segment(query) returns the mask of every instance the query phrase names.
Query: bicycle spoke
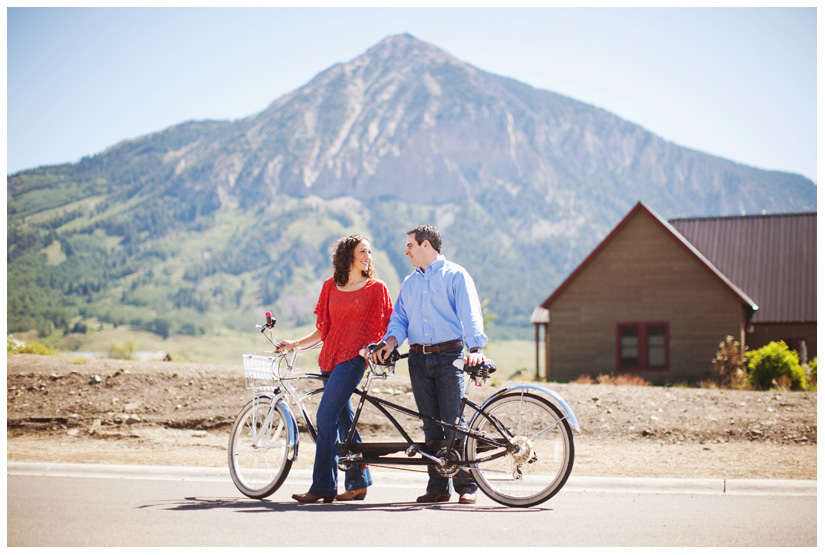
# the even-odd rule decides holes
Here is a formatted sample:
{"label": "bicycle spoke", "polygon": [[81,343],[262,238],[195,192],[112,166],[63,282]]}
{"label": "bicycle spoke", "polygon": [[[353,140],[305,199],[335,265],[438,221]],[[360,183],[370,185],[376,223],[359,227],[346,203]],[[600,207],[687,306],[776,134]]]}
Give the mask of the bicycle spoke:
{"label": "bicycle spoke", "polygon": [[535,440],[558,427],[560,423],[564,420],[564,418],[560,418],[553,423],[542,430],[541,430],[532,436],[528,437],[531,441]]}
{"label": "bicycle spoke", "polygon": [[[474,419],[473,429],[492,439],[503,437],[509,441],[509,448],[497,456],[485,457],[483,436],[468,438],[467,454],[470,459],[475,460],[471,473],[484,493],[500,503],[516,506],[530,506],[544,501],[556,493],[564,484],[572,467],[572,432],[559,411],[550,403],[534,394],[522,391],[504,394],[485,407],[485,415]],[[496,422],[500,429],[491,422]]]}
{"label": "bicycle spoke", "polygon": [[293,462],[288,456],[290,441],[285,419],[290,417],[276,405],[271,405],[271,398],[262,398],[251,401],[240,413],[230,435],[229,452],[230,473],[235,484],[245,495],[255,498],[262,498],[274,492],[283,482]]}

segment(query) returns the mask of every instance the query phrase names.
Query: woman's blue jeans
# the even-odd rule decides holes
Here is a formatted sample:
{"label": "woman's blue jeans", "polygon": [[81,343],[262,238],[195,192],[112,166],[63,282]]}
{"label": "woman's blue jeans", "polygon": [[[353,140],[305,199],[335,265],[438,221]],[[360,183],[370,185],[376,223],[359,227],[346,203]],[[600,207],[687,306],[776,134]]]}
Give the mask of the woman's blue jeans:
{"label": "woman's blue jeans", "polygon": [[[337,494],[338,450],[339,442],[345,442],[353,423],[354,415],[350,399],[356,387],[361,380],[366,368],[366,360],[359,356],[338,364],[329,375],[318,409],[316,417],[317,436],[312,485],[309,494],[321,496]],[[357,465],[345,473],[345,487],[347,491],[365,488],[373,484],[368,467]],[[360,443],[361,439],[356,429],[353,440]]]}
{"label": "woman's blue jeans", "polygon": [[[463,349],[457,348],[439,353],[425,354],[418,352],[410,352],[408,363],[411,383],[415,400],[420,413],[431,418],[455,424],[458,418],[465,389],[465,375],[462,369],[457,368],[452,364],[463,357]],[[426,492],[438,494],[450,494],[450,479],[439,475],[433,466],[428,466],[429,480]],[[478,489],[470,474],[465,470],[461,470],[452,480],[452,484],[458,494],[473,493]],[[425,441],[448,439],[452,431],[434,423],[425,420],[423,426]],[[462,414],[461,425],[466,424]],[[458,434],[457,438],[462,438],[464,434]]]}

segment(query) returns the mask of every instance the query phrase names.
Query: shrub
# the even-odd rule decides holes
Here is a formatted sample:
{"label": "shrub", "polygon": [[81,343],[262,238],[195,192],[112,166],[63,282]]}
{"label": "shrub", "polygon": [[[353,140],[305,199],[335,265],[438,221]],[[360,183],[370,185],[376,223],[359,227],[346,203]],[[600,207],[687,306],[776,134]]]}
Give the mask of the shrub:
{"label": "shrub", "polygon": [[637,375],[625,374],[621,374],[616,376],[613,382],[616,385],[643,386],[650,386],[653,384],[647,381],[641,377]]}
{"label": "shrub", "polygon": [[807,367],[808,385],[809,389],[816,389],[817,383],[817,358],[815,357],[810,361],[808,362]]}
{"label": "shrub", "polygon": [[7,354],[15,354],[21,347],[25,345],[25,344],[16,340],[12,338],[7,338]]}
{"label": "shrub", "polygon": [[7,354],[26,354],[49,355],[57,355],[61,353],[59,351],[46,346],[40,343],[16,344],[7,339]]}
{"label": "shrub", "polygon": [[113,343],[110,348],[109,353],[110,358],[114,359],[129,360],[133,359],[138,346],[135,341],[131,339],[127,339],[124,343]]}
{"label": "shrub", "polygon": [[734,340],[733,336],[728,336],[720,343],[715,357],[712,362],[714,370],[720,377],[722,385],[726,387],[736,388],[740,388],[745,385],[747,380],[746,361],[739,342]]}
{"label": "shrub", "polygon": [[599,374],[596,378],[596,383],[603,385],[617,385],[640,386],[650,386],[653,385],[637,375],[627,374],[621,374],[617,376],[603,374]]}
{"label": "shrub", "polygon": [[789,348],[783,340],[779,342],[772,342],[754,351],[749,351],[746,355],[749,372],[748,381],[754,388],[766,390],[771,389],[771,387],[784,388],[788,386],[794,390],[804,390],[808,388],[807,377],[804,369],[799,363],[799,358],[797,353]]}

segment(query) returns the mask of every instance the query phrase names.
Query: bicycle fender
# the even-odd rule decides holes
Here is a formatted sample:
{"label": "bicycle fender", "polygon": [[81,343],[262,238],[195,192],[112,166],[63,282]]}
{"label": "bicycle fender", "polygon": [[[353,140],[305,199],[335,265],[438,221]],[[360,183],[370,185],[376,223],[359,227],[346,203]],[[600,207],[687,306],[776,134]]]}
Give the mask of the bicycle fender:
{"label": "bicycle fender", "polygon": [[284,401],[284,393],[276,395],[270,392],[260,393],[260,395],[271,398],[271,402],[283,409],[288,416],[286,422],[288,435],[287,458],[292,461],[297,460],[299,443],[299,430],[295,416],[288,403]]}
{"label": "bicycle fender", "polygon": [[533,390],[551,397],[560,407],[575,431],[580,431],[580,427],[574,414],[572,409],[564,399],[556,392],[538,385],[530,384],[518,384],[504,389],[494,394],[484,402],[481,408],[485,407],[492,401],[501,395],[510,392],[518,390]]}

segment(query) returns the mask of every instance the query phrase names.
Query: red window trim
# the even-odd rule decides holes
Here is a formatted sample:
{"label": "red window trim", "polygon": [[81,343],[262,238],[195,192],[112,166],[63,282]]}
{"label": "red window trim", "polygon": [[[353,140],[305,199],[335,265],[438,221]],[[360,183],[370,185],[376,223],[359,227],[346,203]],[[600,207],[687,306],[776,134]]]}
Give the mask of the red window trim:
{"label": "red window trim", "polygon": [[[625,371],[647,370],[658,371],[667,371],[670,367],[670,349],[669,326],[668,322],[621,322],[616,325],[616,367],[618,372]],[[665,334],[665,357],[664,366],[658,366],[654,367],[648,366],[647,355],[648,355],[647,334],[648,327],[663,327]],[[622,366],[622,357],[621,330],[625,327],[637,327],[638,333],[639,362],[638,366]]]}

